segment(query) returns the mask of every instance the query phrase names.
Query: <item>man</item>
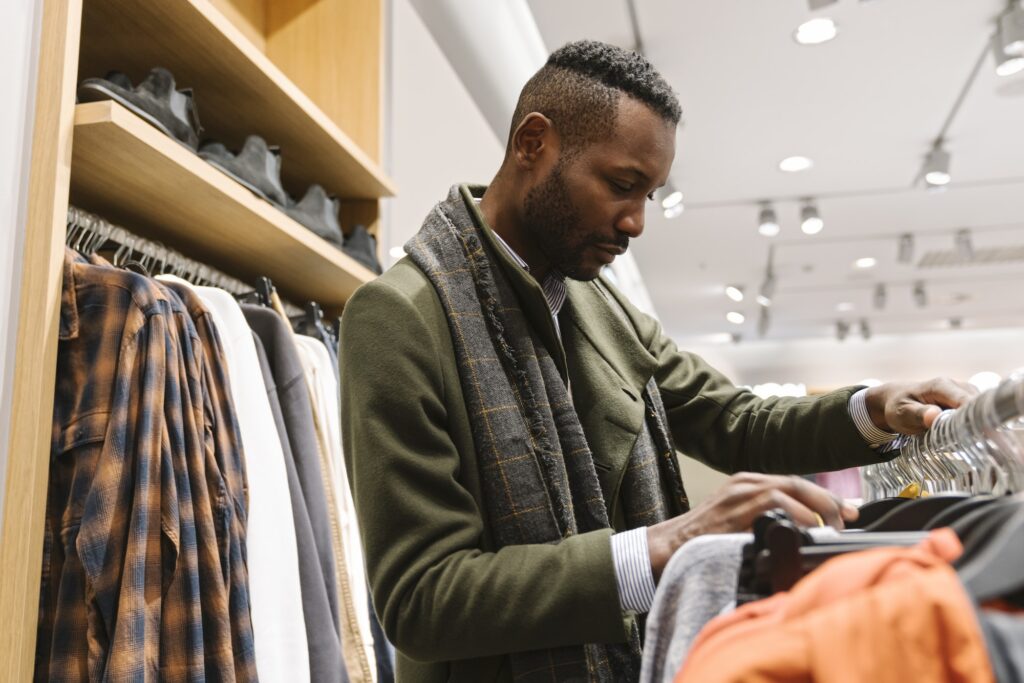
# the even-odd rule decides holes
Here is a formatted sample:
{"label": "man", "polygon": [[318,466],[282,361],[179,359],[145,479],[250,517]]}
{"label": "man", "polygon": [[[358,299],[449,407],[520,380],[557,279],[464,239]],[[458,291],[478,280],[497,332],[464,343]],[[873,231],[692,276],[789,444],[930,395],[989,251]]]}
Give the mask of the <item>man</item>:
{"label": "man", "polygon": [[633,680],[639,671],[640,643],[636,617],[649,608],[656,580],[673,552],[696,534],[745,530],[759,513],[780,506],[801,523],[841,526],[857,512],[818,487],[796,477],[738,473],[712,498],[690,510],[675,458],[675,448],[726,472],[815,472],[871,463],[887,457],[872,449],[901,432],[920,432],[944,406],[957,406],[970,390],[947,379],[916,385],[847,388],[816,399],[759,398],[735,386],[696,356],[677,349],[654,320],[635,309],[598,274],[643,231],[645,204],[666,180],[673,160],[680,107],[669,86],[641,56],[588,40],[563,46],[524,87],[513,120],[504,163],[488,188],[454,187],[407,246],[409,256],[355,294],[346,307],[340,344],[345,447],[376,609],[397,651],[400,681]]}

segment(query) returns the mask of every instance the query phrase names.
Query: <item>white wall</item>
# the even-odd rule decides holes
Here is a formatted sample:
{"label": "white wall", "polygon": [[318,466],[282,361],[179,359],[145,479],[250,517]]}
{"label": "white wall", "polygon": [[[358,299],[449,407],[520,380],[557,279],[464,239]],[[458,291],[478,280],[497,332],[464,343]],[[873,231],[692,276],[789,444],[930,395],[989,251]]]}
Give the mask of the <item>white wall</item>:
{"label": "white wall", "polygon": [[388,254],[390,248],[403,245],[419,228],[430,209],[445,197],[451,185],[462,182],[489,183],[501,163],[504,150],[465,88],[408,0],[395,0],[393,6],[389,159],[391,175],[398,187],[398,197],[389,200],[382,242],[385,266],[395,261]]}
{"label": "white wall", "polygon": [[26,210],[26,198],[33,117],[36,66],[41,14],[40,4],[34,0],[3,0],[0,4],[0,64],[4,65],[4,101],[0,109],[0,516],[3,508],[10,413],[11,374],[14,358],[14,341],[18,311],[18,291],[21,275],[21,258]]}

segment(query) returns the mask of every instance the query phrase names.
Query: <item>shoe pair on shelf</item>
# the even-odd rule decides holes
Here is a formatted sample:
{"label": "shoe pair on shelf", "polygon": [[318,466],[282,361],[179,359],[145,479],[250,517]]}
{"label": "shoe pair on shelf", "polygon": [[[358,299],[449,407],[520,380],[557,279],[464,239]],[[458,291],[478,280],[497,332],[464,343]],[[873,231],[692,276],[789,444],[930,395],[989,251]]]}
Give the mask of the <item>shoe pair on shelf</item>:
{"label": "shoe pair on shelf", "polygon": [[137,86],[133,86],[129,77],[122,72],[112,71],[104,78],[90,78],[83,80],[78,89],[78,98],[82,103],[113,99],[135,113],[170,137],[194,152],[198,149],[199,136],[202,130],[191,89],[177,90],[172,74],[166,69],[159,67],[152,69],[146,78]]}
{"label": "shoe pair on shelf", "polygon": [[204,143],[199,150],[199,156],[246,187],[258,196],[272,203],[294,220],[311,230],[315,234],[339,248],[343,247],[344,241],[338,218],[340,202],[336,197],[331,196],[318,184],[311,185],[301,200],[295,203],[283,189],[281,178],[281,163],[280,148],[268,145],[259,135],[249,135],[239,153],[234,154],[220,142],[212,141]]}

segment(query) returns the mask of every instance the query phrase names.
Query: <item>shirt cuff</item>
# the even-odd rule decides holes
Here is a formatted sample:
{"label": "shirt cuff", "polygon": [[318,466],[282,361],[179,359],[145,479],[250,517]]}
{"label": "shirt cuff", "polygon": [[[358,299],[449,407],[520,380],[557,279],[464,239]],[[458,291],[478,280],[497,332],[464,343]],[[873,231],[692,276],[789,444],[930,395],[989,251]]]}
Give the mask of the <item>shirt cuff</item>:
{"label": "shirt cuff", "polygon": [[886,452],[899,444],[898,434],[879,429],[871,419],[866,406],[866,396],[867,388],[854,392],[849,401],[848,409],[858,431],[871,448]]}
{"label": "shirt cuff", "polygon": [[621,606],[623,610],[638,613],[647,613],[654,602],[655,586],[650,560],[647,538],[647,527],[642,527],[632,530],[611,535],[611,547]]}

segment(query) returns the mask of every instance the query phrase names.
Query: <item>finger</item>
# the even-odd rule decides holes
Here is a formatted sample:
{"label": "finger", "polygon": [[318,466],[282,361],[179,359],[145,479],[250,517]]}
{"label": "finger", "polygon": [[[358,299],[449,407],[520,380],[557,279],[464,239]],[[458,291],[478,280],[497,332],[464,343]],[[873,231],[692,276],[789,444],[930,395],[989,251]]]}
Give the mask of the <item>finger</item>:
{"label": "finger", "polygon": [[937,406],[932,405],[930,406],[925,406],[921,412],[921,424],[926,429],[930,429],[936,420],[942,412],[942,409]]}
{"label": "finger", "polygon": [[773,489],[768,497],[769,502],[762,512],[769,509],[782,508],[793,521],[802,526],[809,527],[819,526],[819,518],[814,510],[809,507],[780,489]]}
{"label": "finger", "polygon": [[842,507],[843,509],[843,502],[829,491],[807,480],[797,477],[782,477],[783,483],[780,487],[782,491],[808,508],[813,512],[819,514],[827,525],[840,529],[844,527]]}
{"label": "finger", "polygon": [[887,419],[892,430],[899,433],[911,435],[919,434],[927,429],[941,411],[940,407],[919,401],[913,398],[903,398],[896,406],[892,417]]}
{"label": "finger", "polygon": [[936,405],[945,408],[956,408],[969,401],[976,394],[960,383],[947,378],[937,378],[926,385],[925,389],[919,396],[920,402]]}

